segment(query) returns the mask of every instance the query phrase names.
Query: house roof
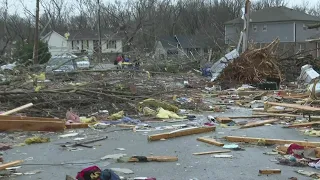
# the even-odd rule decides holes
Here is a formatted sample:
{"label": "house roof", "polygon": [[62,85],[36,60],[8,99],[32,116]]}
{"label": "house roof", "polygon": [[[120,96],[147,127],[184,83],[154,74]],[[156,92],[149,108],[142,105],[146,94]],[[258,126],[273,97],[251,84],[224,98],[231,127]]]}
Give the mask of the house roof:
{"label": "house roof", "polygon": [[[303,12],[295,10],[283,6],[281,7],[275,7],[265,8],[261,10],[254,12],[252,12],[250,16],[251,22],[259,23],[260,22],[274,22],[293,21],[313,21],[311,22],[319,21],[320,23],[320,18],[315,16],[309,15]],[[233,20],[227,22],[224,24],[236,24],[243,23],[243,21],[240,17]]]}
{"label": "house roof", "polygon": [[164,36],[159,38],[159,40],[164,48],[166,49],[175,48],[180,42],[181,47],[184,48],[204,48],[214,46],[214,41],[206,36],[207,37],[203,36],[187,35],[176,35],[174,36]]}
{"label": "house roof", "polygon": [[[68,40],[99,40],[99,36],[98,31],[88,30],[74,30],[70,31],[63,31],[65,32],[59,31],[52,31],[50,32],[46,35],[42,37],[42,39],[48,36],[49,34],[50,36],[52,32],[55,32],[59,34],[64,37],[66,33],[70,33],[69,34]],[[118,39],[122,39],[122,37],[118,34],[120,33],[102,32],[101,33],[101,38],[104,39],[114,39],[114,40]]]}

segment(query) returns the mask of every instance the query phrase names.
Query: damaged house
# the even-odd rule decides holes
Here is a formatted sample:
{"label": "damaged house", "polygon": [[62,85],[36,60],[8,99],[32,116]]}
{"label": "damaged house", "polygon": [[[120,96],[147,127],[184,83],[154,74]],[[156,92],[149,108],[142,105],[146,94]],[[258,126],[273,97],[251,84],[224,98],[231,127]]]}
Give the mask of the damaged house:
{"label": "damaged house", "polygon": [[[282,52],[287,51],[291,54],[297,53],[305,50],[309,50],[316,49],[316,47],[319,47],[319,43],[315,41],[307,41],[310,39],[314,39],[316,35],[320,33],[319,28],[311,29],[307,29],[310,24],[320,23],[320,18],[318,17],[312,16],[302,12],[285,7],[270,7],[251,13],[250,16],[249,41],[256,44],[256,46],[261,47],[273,41],[274,39],[279,38],[280,42],[279,48]],[[239,40],[240,34],[243,27],[243,21],[239,16],[239,18],[229,21],[225,23],[225,44],[232,46],[236,46]],[[319,53],[315,50],[309,52],[315,57],[319,57]]]}
{"label": "damaged house", "polygon": [[99,37],[98,32],[93,31],[89,30],[80,30],[76,31],[60,32],[52,31],[47,34],[41,38],[41,40],[48,43],[49,50],[52,55],[57,55],[67,53],[79,54],[83,52],[87,52],[91,54],[98,53],[100,52],[104,54],[113,53],[123,53],[123,47],[122,38],[116,34],[110,33],[102,33],[101,38],[101,48],[99,42]]}

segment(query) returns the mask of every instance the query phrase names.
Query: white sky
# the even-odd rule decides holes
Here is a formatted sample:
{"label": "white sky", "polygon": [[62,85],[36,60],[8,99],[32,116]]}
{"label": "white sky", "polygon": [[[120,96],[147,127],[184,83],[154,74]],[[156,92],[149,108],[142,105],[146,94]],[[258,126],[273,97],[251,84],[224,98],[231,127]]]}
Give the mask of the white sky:
{"label": "white sky", "polygon": [[[18,12],[19,14],[24,12],[23,9],[23,7],[21,3],[22,1],[24,4],[24,6],[32,12],[36,11],[35,10],[35,8],[36,0],[8,0],[9,12],[9,13],[13,13]],[[319,0],[287,0],[289,6],[292,6],[298,4],[303,4],[303,2],[308,2],[308,5],[311,6],[315,6]],[[111,2],[116,0],[100,0],[103,2]],[[4,0],[0,0],[0,1],[4,2]],[[66,0],[64,1],[69,1],[70,3],[70,0]],[[256,0],[252,0],[253,2]],[[40,0],[43,1],[45,0]],[[41,5],[40,8],[41,10]]]}

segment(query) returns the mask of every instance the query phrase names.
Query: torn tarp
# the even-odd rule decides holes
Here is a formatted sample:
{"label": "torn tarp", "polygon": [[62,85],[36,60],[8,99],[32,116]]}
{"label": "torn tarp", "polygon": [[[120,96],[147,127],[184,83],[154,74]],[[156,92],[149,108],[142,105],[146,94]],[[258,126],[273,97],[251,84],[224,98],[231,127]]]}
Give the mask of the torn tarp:
{"label": "torn tarp", "polygon": [[238,57],[239,57],[239,53],[238,53],[237,49],[234,49],[234,50],[228,53],[223,57],[220,59],[215,63],[213,65],[211,68],[212,77],[211,81],[215,81],[220,74],[227,65],[230,62],[234,59]]}

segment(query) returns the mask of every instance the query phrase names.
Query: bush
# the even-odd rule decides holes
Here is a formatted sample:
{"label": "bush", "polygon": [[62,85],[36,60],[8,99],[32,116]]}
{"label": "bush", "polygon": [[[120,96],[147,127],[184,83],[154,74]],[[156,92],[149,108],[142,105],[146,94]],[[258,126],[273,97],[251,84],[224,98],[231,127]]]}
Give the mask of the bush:
{"label": "bush", "polygon": [[[17,43],[16,48],[13,58],[16,59],[19,64],[25,65],[27,66],[33,64],[33,53],[34,43],[25,43],[21,42],[23,43]],[[39,64],[43,64],[48,62],[51,57],[51,53],[49,51],[48,44],[44,42],[40,41],[39,42],[38,61]]]}

